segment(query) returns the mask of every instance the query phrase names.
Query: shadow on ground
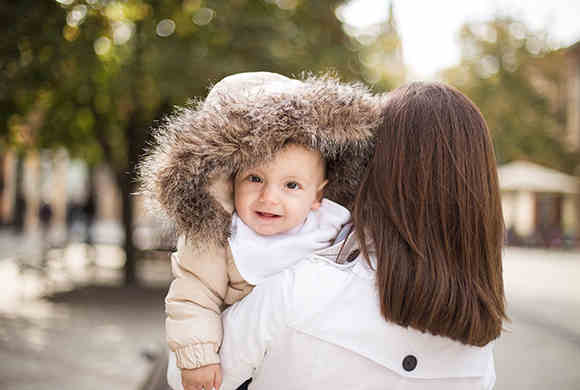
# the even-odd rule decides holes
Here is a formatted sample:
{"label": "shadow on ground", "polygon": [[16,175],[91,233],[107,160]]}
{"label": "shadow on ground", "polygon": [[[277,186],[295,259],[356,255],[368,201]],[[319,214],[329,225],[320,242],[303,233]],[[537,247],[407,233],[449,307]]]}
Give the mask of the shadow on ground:
{"label": "shadow on ground", "polygon": [[156,287],[129,287],[89,285],[35,299],[22,299],[8,311],[0,310],[0,386],[3,390],[84,389],[138,389],[150,373],[154,359],[164,344],[163,326],[164,322],[163,299],[167,289]]}

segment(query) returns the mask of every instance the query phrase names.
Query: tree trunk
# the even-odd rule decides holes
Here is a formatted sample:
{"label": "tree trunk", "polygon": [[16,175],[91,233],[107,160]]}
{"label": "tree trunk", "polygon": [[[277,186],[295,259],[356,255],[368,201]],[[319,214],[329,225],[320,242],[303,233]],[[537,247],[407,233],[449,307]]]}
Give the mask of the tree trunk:
{"label": "tree trunk", "polygon": [[[6,181],[5,172],[5,167],[7,158],[6,157],[6,150],[2,148],[0,151],[0,201],[3,202],[5,198]],[[4,226],[4,225],[8,224],[7,211],[3,209],[3,205],[0,205],[0,226]]]}
{"label": "tree trunk", "polygon": [[27,205],[25,196],[24,191],[24,165],[25,155],[22,153],[18,153],[16,167],[16,182],[15,195],[12,224],[15,232],[22,233],[24,229],[26,210]]}
{"label": "tree trunk", "polygon": [[129,121],[125,129],[125,142],[127,171],[123,172],[119,172],[119,182],[122,193],[123,217],[123,223],[125,235],[125,240],[124,247],[126,255],[126,261],[124,269],[125,273],[125,286],[138,284],[137,269],[137,254],[133,239],[134,223],[134,208],[132,196],[134,187],[137,161],[143,146],[143,135],[141,131],[140,124],[144,117],[140,103],[140,96],[138,92],[143,78],[142,58],[143,50],[141,39],[141,23],[137,22],[135,26],[134,54],[133,63],[129,64],[128,68],[134,75],[130,83],[130,95],[134,106],[130,116]]}
{"label": "tree trunk", "polygon": [[126,286],[139,284],[137,273],[137,254],[133,239],[134,223],[134,212],[132,196],[132,179],[122,174],[123,177],[119,178],[122,198],[122,220],[125,238],[124,243],[124,249],[126,257],[126,261],[124,267],[124,283]]}
{"label": "tree trunk", "polygon": [[134,217],[134,204],[133,200],[135,187],[136,170],[138,159],[142,152],[145,141],[145,133],[139,120],[144,115],[137,111],[133,113],[125,130],[126,142],[127,164],[126,169],[118,173],[117,178],[122,195],[123,217],[123,224],[125,236],[124,248],[126,253],[125,274],[125,285],[134,285],[139,283],[137,272],[137,251],[134,244],[133,235],[135,222]]}

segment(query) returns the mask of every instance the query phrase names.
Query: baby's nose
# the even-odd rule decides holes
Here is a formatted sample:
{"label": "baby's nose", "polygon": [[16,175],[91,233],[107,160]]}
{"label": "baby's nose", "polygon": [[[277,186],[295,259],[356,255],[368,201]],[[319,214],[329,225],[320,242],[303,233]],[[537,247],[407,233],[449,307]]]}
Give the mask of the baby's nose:
{"label": "baby's nose", "polygon": [[279,198],[278,195],[278,191],[270,186],[264,186],[264,187],[260,195],[260,201],[264,202],[273,203],[277,203]]}

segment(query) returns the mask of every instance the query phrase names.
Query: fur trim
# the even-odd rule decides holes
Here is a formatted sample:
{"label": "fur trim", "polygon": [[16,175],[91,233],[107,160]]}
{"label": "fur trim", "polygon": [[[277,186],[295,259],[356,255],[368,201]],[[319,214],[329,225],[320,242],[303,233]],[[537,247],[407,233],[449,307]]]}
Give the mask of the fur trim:
{"label": "fur trim", "polygon": [[249,94],[227,88],[204,102],[199,101],[170,115],[155,132],[155,141],[139,167],[142,194],[146,196],[150,210],[173,224],[178,234],[185,234],[194,241],[224,245],[229,235],[233,205],[232,178],[238,170],[247,168],[269,159],[289,141],[320,151],[327,162],[328,183],[324,196],[348,208],[352,206],[361,175],[373,151],[373,133],[380,119],[382,98],[371,95],[366,87],[360,84],[344,84],[329,76],[304,78],[299,86],[275,93]]}

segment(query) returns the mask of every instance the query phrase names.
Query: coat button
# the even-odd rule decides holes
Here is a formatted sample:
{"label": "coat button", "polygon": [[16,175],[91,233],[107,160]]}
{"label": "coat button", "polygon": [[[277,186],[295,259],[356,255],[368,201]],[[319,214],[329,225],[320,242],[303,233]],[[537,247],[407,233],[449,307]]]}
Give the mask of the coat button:
{"label": "coat button", "polygon": [[403,360],[402,365],[405,370],[409,372],[414,370],[416,368],[417,364],[417,359],[415,356],[411,355],[407,355]]}

